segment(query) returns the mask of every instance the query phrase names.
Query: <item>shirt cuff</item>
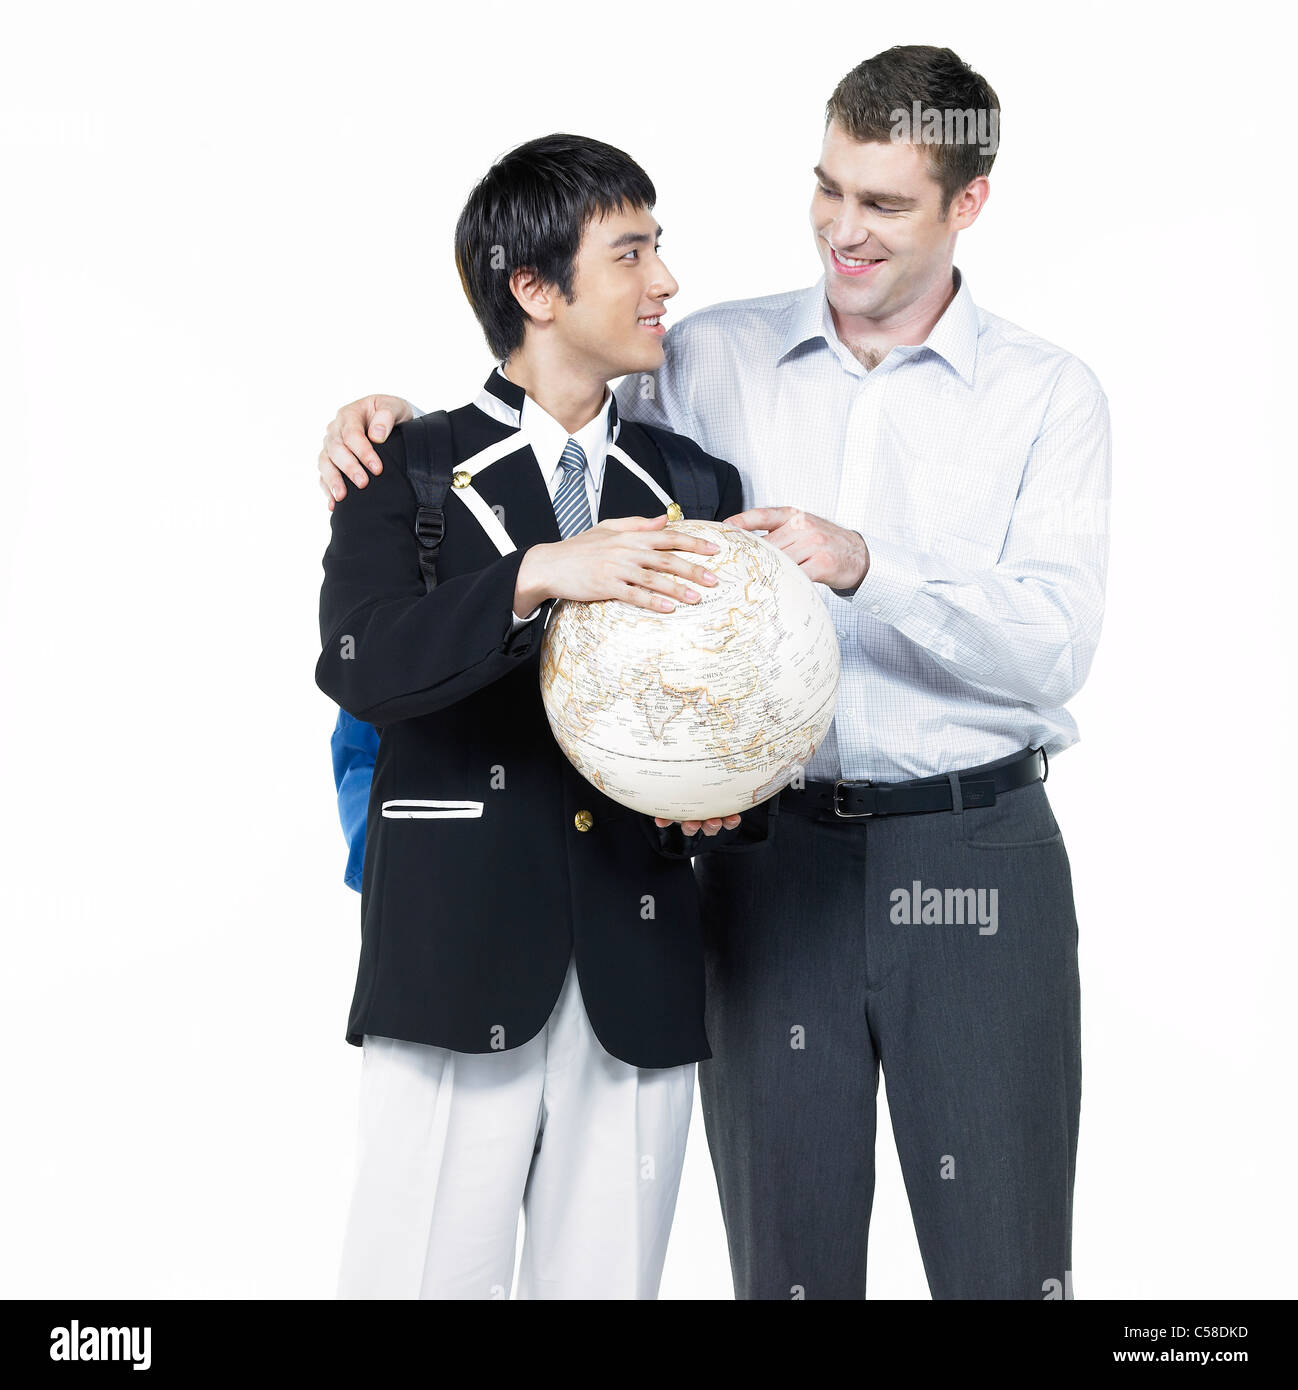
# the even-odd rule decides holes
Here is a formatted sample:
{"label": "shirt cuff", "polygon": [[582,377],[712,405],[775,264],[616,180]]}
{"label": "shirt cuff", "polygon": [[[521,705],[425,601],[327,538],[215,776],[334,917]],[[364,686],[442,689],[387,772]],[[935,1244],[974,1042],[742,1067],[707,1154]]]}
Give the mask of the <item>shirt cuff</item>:
{"label": "shirt cuff", "polygon": [[539,605],[526,618],[521,618],[511,612],[511,633],[517,631],[535,619],[540,613],[543,605]]}
{"label": "shirt cuff", "polygon": [[407,401],[406,402],[412,413],[412,418],[419,418],[427,413],[415,406],[413,402]]}
{"label": "shirt cuff", "polygon": [[923,576],[916,564],[912,552],[894,543],[865,538],[870,560],[868,571],[850,599],[854,608],[893,626],[910,612],[923,585]]}

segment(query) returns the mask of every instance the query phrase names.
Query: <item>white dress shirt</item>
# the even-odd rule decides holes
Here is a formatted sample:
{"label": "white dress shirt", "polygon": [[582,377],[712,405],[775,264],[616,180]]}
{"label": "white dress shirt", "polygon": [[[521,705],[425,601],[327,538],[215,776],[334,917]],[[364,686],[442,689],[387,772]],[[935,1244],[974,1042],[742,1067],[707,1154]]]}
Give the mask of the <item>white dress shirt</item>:
{"label": "white dress shirt", "polygon": [[[574,435],[569,435],[566,429],[529,395],[525,396],[520,418],[520,434],[533,451],[553,503],[563,476],[560,460],[570,438],[575,439],[585,455],[587,464],[584,475],[592,525],[597,519],[610,431],[609,409],[613,396],[606,388],[603,401],[595,416]],[[513,614],[512,631],[537,618],[540,611],[540,604],[525,619]]]}
{"label": "white dress shirt", "polygon": [[861,533],[871,554],[868,575],[851,597],[817,585],[839,635],[843,669],[836,719],[807,769],[808,777],[896,781],[969,767],[1036,745],[1053,754],[1077,742],[1077,726],[1064,706],[1087,676],[1102,623],[1111,453],[1107,400],[1092,372],[1075,356],[976,306],[958,269],[954,297],[923,345],[895,347],[869,372],[836,336],[822,280],[809,289],[713,306],[685,317],[664,338],[666,359],[651,381],[629,376],[617,391],[622,416],[672,428],[739,469],[747,507],[793,505]]}

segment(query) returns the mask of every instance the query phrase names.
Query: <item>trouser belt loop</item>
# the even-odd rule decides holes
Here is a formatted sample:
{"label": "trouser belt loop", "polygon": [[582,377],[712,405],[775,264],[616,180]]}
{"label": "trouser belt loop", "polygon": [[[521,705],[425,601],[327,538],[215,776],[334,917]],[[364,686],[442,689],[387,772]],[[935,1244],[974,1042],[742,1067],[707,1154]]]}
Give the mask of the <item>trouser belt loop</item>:
{"label": "trouser belt loop", "polygon": [[959,772],[952,771],[947,774],[951,789],[952,805],[952,810],[955,815],[963,815],[963,805]]}

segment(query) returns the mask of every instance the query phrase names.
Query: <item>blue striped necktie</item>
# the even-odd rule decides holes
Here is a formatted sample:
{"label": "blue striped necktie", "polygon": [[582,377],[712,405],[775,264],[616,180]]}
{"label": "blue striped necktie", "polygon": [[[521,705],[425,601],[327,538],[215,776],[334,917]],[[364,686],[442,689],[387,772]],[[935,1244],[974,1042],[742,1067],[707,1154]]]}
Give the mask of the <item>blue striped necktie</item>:
{"label": "blue striped necktie", "polygon": [[586,458],[581,447],[575,439],[569,438],[560,460],[563,475],[553,502],[556,517],[562,540],[591,527],[592,523],[585,481]]}

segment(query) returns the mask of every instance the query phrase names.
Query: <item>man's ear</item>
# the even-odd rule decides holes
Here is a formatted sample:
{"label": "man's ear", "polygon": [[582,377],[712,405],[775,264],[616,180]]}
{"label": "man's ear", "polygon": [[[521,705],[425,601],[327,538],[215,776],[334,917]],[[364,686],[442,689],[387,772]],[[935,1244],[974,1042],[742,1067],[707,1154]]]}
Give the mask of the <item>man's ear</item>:
{"label": "man's ear", "polygon": [[519,267],[511,273],[509,284],[511,292],[529,319],[536,323],[546,323],[554,320],[554,297],[557,292],[554,286],[546,284],[531,267]]}
{"label": "man's ear", "polygon": [[956,230],[962,230],[972,225],[979,215],[990,194],[990,183],[988,177],[980,175],[970,182],[952,201],[947,220],[956,222]]}

